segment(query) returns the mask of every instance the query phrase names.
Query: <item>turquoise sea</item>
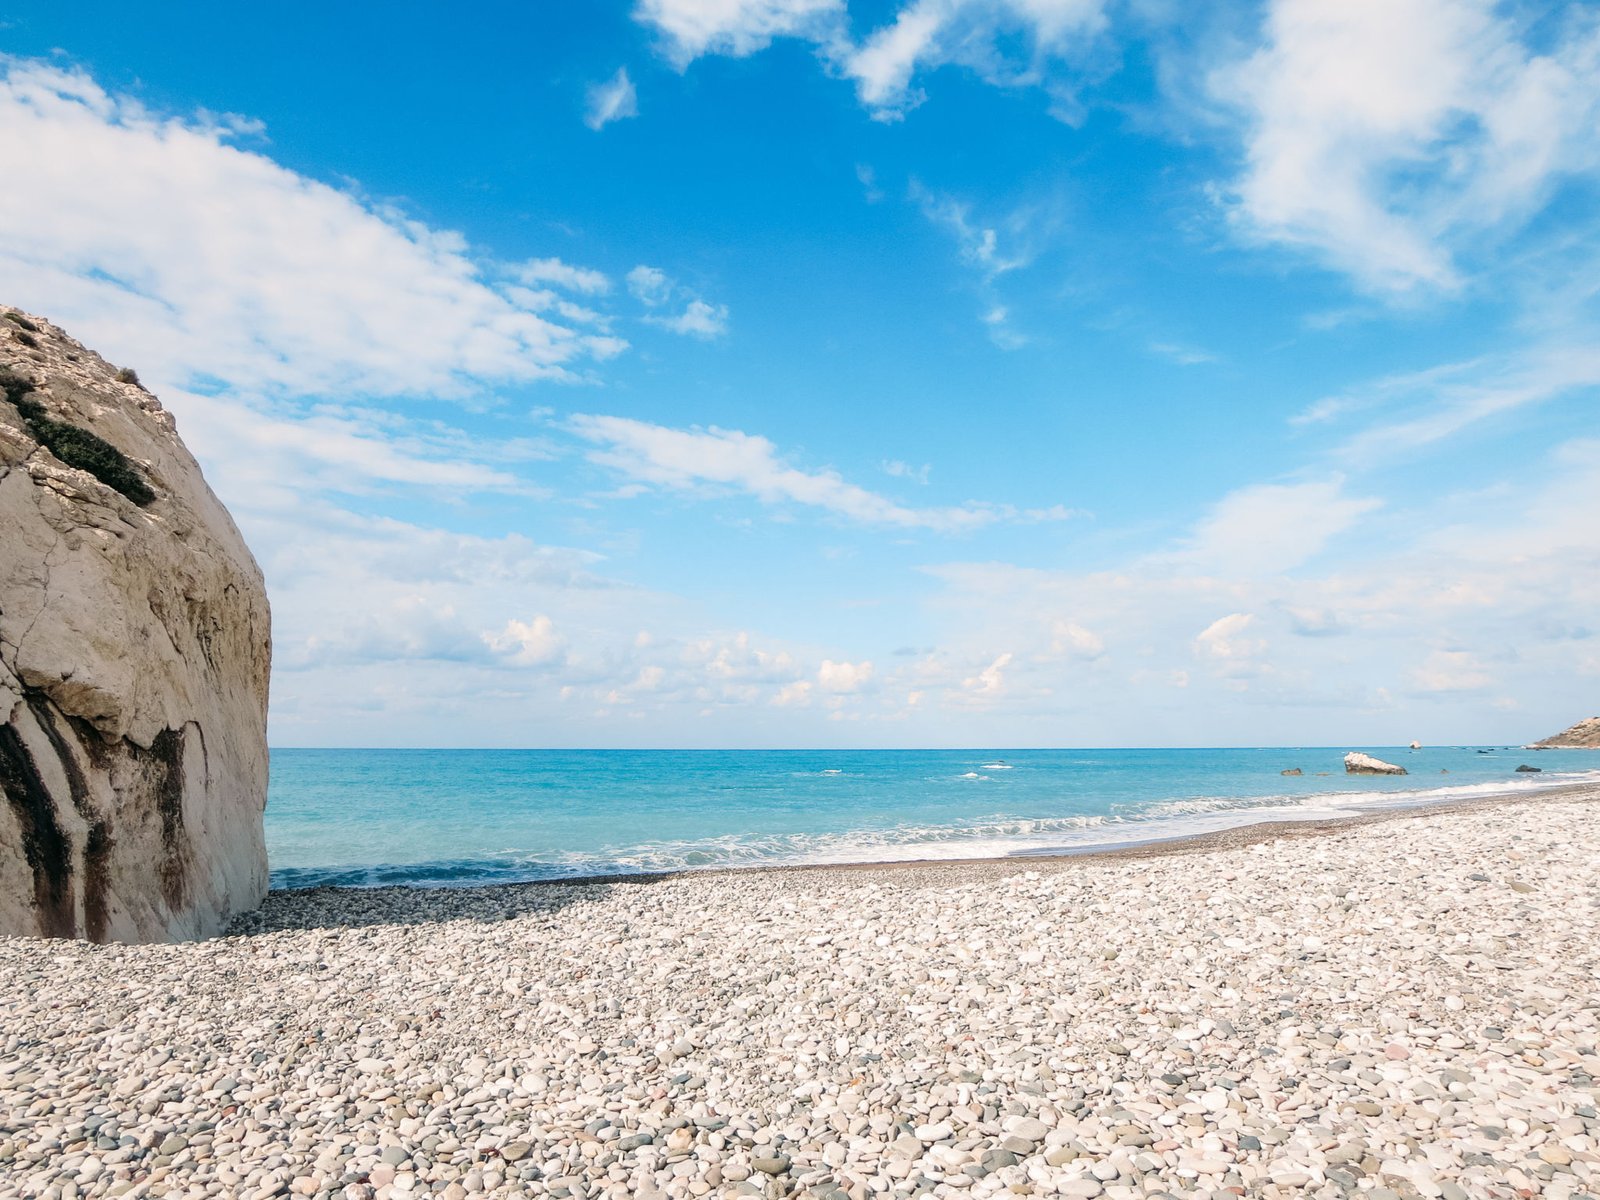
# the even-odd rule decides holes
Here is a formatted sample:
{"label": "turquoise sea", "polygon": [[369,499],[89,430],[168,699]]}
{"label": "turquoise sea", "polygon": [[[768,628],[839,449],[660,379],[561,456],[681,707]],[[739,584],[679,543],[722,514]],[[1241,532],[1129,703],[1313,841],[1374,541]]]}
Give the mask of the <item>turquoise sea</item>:
{"label": "turquoise sea", "polygon": [[[266,831],[274,888],[326,885],[470,885],[591,875],[811,863],[837,863],[1028,855],[1165,839],[1259,821],[1347,815],[1387,806],[1471,799],[1498,792],[1600,781],[1600,751],[1531,751],[1501,747],[1402,748],[1365,746],[1315,749],[645,751],[274,749]],[[1347,776],[1341,758],[1352,747],[1407,767],[1405,777]],[[1542,767],[1540,774],[1515,773],[1521,763]]]}

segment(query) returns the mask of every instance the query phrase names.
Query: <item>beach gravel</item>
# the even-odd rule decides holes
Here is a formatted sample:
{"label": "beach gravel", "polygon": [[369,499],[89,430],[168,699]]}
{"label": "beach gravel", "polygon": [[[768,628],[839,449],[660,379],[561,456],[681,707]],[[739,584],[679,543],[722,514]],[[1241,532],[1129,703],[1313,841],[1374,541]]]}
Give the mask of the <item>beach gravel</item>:
{"label": "beach gravel", "polygon": [[1304,837],[1270,832],[1195,852],[1078,860],[682,876],[658,881],[465,890],[277,892],[230,936],[192,944],[127,946],[0,938],[0,1197],[486,1197],[1013,1197],[1598,1197],[1600,1182],[1600,794],[1402,817]]}

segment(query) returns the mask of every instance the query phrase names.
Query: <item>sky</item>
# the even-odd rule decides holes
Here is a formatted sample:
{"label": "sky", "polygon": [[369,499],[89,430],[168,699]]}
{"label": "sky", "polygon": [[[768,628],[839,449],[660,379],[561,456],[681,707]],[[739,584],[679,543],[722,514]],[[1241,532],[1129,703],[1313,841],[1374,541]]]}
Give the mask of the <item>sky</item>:
{"label": "sky", "polygon": [[463,16],[415,3],[287,3],[269,6],[7,4],[0,18],[0,299],[51,319],[156,390],[263,566],[275,618],[270,735],[274,746],[991,746],[1319,745],[1527,741],[1600,710],[1600,9],[1433,0],[1289,0],[1196,7],[1159,0],[661,0],[596,5],[478,4]]}

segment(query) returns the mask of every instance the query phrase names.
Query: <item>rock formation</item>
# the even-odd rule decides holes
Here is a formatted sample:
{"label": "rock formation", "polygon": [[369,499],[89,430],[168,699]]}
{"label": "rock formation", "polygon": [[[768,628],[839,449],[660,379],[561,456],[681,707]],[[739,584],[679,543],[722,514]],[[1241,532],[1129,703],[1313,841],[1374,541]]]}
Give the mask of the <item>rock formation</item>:
{"label": "rock formation", "polygon": [[1574,748],[1579,749],[1600,749],[1600,717],[1590,717],[1579,722],[1561,733],[1531,744],[1528,748],[1541,749]]}
{"label": "rock formation", "polygon": [[176,433],[173,419],[128,370],[120,371],[42,319],[0,308],[0,838],[0,932],[126,941],[161,941],[212,935],[264,897],[267,871],[262,824],[267,778],[265,723],[270,654],[269,613],[261,574],[235,526]]}
{"label": "rock formation", "polygon": [[1388,775],[1405,775],[1409,772],[1403,767],[1388,763],[1360,752],[1349,752],[1344,759],[1346,773],[1359,774]]}

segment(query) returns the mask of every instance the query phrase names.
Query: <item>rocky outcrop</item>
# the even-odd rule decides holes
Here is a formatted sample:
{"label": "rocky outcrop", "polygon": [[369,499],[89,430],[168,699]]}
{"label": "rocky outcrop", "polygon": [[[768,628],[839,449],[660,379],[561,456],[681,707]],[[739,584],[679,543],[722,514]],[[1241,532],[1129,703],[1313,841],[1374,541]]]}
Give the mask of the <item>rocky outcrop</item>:
{"label": "rocky outcrop", "polygon": [[1562,748],[1583,749],[1600,749],[1600,717],[1590,717],[1579,722],[1565,731],[1531,744],[1528,749],[1558,749]]}
{"label": "rocky outcrop", "polygon": [[267,888],[262,820],[267,782],[265,723],[270,655],[269,613],[261,573],[231,520],[177,435],[173,419],[128,370],[120,371],[42,319],[0,308],[0,932],[126,941],[172,940],[216,934],[235,913],[257,907]]}
{"label": "rocky outcrop", "polygon": [[1405,775],[1409,772],[1403,767],[1388,763],[1360,752],[1349,752],[1344,759],[1346,773],[1357,774],[1384,775]]}

